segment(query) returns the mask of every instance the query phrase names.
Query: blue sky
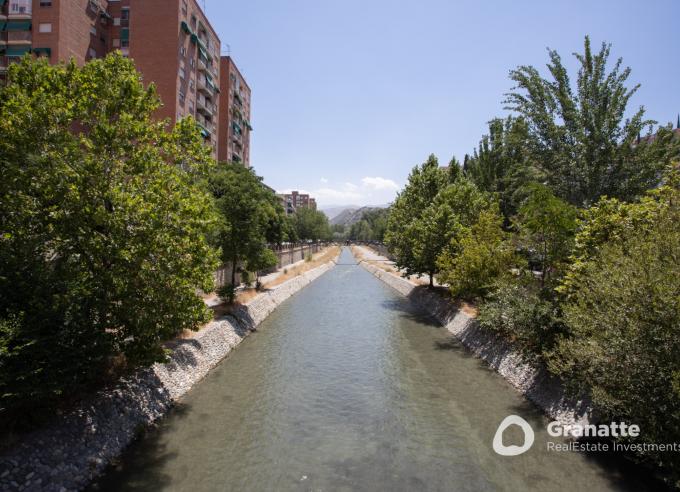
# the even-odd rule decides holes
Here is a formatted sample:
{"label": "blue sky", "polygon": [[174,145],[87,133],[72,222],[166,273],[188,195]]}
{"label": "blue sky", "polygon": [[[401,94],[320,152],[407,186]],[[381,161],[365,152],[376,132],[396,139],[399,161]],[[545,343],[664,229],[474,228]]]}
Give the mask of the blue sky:
{"label": "blue sky", "polygon": [[511,87],[507,71],[521,64],[531,64],[543,69],[547,60],[546,47],[557,49],[573,68],[571,53],[582,49],[584,34],[589,34],[594,44],[612,42],[612,59],[620,56],[633,71],[629,82],[643,85],[631,102],[633,107],[645,105],[649,117],[664,123],[675,120],[680,108],[680,0],[521,1],[367,0],[326,1],[322,0],[250,0],[244,1],[204,0],[208,16],[246,78],[253,92],[251,163],[268,184],[278,190],[300,189],[314,194],[322,207],[337,204],[385,204],[393,199],[397,187],[402,187],[411,168],[434,152],[444,164],[454,155],[460,159],[475,148],[491,117],[504,115],[502,97]]}

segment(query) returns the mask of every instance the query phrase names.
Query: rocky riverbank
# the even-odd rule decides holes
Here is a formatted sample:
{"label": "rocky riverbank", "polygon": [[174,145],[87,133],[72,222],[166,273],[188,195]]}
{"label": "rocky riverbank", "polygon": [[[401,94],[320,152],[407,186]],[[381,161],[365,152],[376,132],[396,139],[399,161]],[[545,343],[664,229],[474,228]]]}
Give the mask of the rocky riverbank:
{"label": "rocky riverbank", "polygon": [[[430,314],[445,327],[472,353],[486,362],[529,400],[540,408],[552,419],[567,424],[588,424],[593,418],[591,408],[588,401],[569,398],[560,380],[551,375],[545,367],[529,362],[513,344],[499,334],[482,329],[470,315],[457,308],[451,300],[424,286],[416,285],[395,273],[388,272],[365,260],[360,262],[363,267],[379,279],[402,294]],[[368,258],[372,257],[369,252]]]}
{"label": "rocky riverbank", "polygon": [[140,370],[131,377],[121,380],[115,388],[100,392],[71,412],[57,418],[51,423],[23,437],[18,444],[0,454],[0,490],[62,491],[82,489],[108,465],[144,429],[167,413],[170,408],[214,367],[280,304],[334,266],[331,261],[285,282],[240,306],[231,314],[213,322],[190,338],[176,340],[168,362]]}

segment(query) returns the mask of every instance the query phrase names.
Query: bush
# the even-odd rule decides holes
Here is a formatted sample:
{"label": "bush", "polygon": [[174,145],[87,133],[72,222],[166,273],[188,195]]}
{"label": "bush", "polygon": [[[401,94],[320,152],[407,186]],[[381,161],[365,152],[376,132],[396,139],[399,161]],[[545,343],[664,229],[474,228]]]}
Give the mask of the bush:
{"label": "bush", "polygon": [[[601,246],[597,255],[580,267],[578,288],[563,309],[569,336],[561,341],[550,360],[550,369],[565,378],[574,388],[589,388],[595,406],[605,421],[614,420],[638,424],[642,430],[638,443],[664,443],[680,441],[680,290],[680,202],[676,199],[673,205],[656,216],[653,227],[646,226]],[[648,453],[640,457],[673,467],[676,479],[680,478],[680,459],[676,453]]]}
{"label": "bush", "polygon": [[253,274],[247,270],[242,270],[240,274],[241,280],[241,281],[246,287],[250,287],[252,283],[253,279]]}
{"label": "bush", "polygon": [[224,301],[232,305],[236,296],[236,287],[231,284],[227,284],[218,288],[217,291],[218,296]]}
{"label": "bush", "polygon": [[564,334],[565,330],[559,307],[549,291],[542,290],[535,279],[530,277],[531,273],[525,273],[517,278],[510,278],[500,281],[493,292],[489,296],[488,300],[481,305],[479,320],[481,326],[488,329],[499,331],[520,345],[527,355],[541,359],[545,359],[547,353],[553,349],[560,336]]}

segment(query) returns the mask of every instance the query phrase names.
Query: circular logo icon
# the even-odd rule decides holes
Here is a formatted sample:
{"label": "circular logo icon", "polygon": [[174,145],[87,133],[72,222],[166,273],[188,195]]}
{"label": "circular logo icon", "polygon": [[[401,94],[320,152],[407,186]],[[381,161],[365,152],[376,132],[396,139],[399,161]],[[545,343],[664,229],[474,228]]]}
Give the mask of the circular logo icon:
{"label": "circular logo icon", "polygon": [[[520,455],[530,449],[534,442],[535,436],[533,430],[526,420],[519,416],[515,415],[509,415],[500,424],[494,436],[492,445],[495,452],[502,456],[515,456]],[[513,445],[505,446],[503,443],[503,433],[510,425],[517,425],[524,431],[524,442],[522,446]]]}

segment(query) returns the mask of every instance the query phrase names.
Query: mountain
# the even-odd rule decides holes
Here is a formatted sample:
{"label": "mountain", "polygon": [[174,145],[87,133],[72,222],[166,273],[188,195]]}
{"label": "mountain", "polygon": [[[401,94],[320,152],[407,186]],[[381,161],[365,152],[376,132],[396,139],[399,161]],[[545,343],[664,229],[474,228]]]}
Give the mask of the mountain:
{"label": "mountain", "polygon": [[357,205],[347,205],[345,206],[339,206],[327,207],[321,208],[321,211],[325,213],[329,220],[333,219],[343,212],[347,210],[356,210],[361,207]]}
{"label": "mountain", "polygon": [[359,208],[353,209],[349,208],[344,210],[336,216],[330,220],[330,224],[333,225],[341,224],[342,225],[349,226],[360,221],[364,213],[370,211],[380,209],[385,207],[373,207],[365,206]]}

